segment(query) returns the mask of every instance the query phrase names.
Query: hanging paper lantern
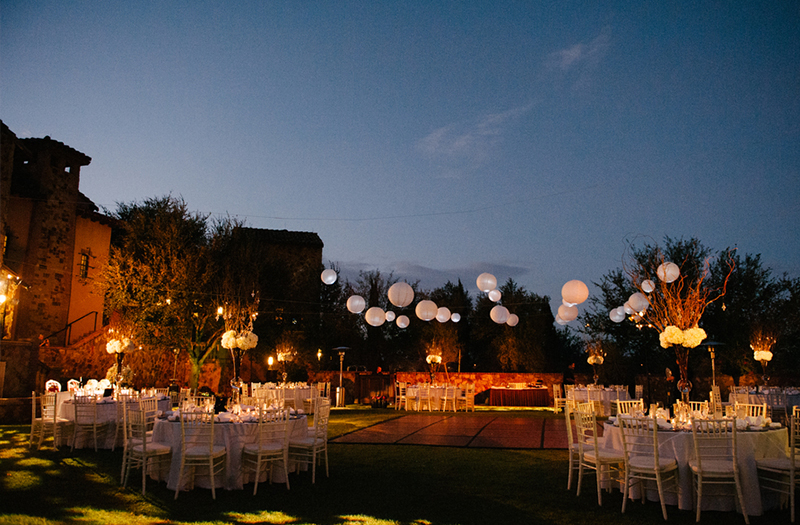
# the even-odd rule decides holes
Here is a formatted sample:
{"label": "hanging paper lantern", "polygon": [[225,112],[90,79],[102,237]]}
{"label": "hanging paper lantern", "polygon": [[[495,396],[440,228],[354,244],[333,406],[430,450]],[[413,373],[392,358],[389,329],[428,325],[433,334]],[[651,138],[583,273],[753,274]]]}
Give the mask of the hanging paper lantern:
{"label": "hanging paper lantern", "polygon": [[392,311],[387,311],[385,315],[385,318],[386,322],[391,322],[395,320],[396,314]]}
{"label": "hanging paper lantern", "polygon": [[410,321],[408,317],[404,315],[399,315],[396,320],[396,324],[399,328],[403,329],[409,326],[410,322]]}
{"label": "hanging paper lantern", "polygon": [[577,318],[578,314],[578,310],[577,306],[571,306],[561,305],[558,309],[558,314],[560,318],[567,322],[569,322]]}
{"label": "hanging paper lantern", "polygon": [[645,293],[651,293],[654,289],[655,291],[655,283],[651,280],[647,279],[649,280],[644,280],[641,285],[642,289]]}
{"label": "hanging paper lantern", "polygon": [[513,327],[517,325],[519,321],[519,317],[515,314],[510,314],[507,319],[506,324],[512,327]]}
{"label": "hanging paper lantern", "polygon": [[495,289],[494,289],[490,291],[489,290],[488,297],[492,302],[497,302],[501,299],[502,295],[502,294],[499,290]]}
{"label": "hanging paper lantern", "polygon": [[609,312],[609,316],[612,321],[616,323],[622,322],[625,318],[625,314],[624,307],[618,307],[613,309]]}
{"label": "hanging paper lantern", "polygon": [[424,321],[429,321],[435,318],[438,312],[438,308],[436,304],[432,301],[428,300],[421,300],[417,305],[415,311],[418,318]]}
{"label": "hanging paper lantern", "polygon": [[499,324],[503,324],[507,321],[510,314],[508,310],[504,307],[500,305],[496,305],[491,309],[490,313],[490,317],[495,323]]}
{"label": "hanging paper lantern", "polygon": [[408,283],[402,282],[397,282],[390,287],[387,293],[390,302],[394,305],[400,308],[408,306],[414,300],[414,292],[412,287]]}
{"label": "hanging paper lantern", "polygon": [[657,274],[659,279],[667,283],[670,283],[678,279],[680,275],[680,269],[675,263],[669,262],[665,262],[660,265],[657,269]]}
{"label": "hanging paper lantern", "polygon": [[646,296],[640,292],[636,292],[629,297],[628,303],[631,308],[636,312],[642,312],[648,308],[649,304],[648,300]]}
{"label": "hanging paper lantern", "polygon": [[357,314],[363,311],[366,304],[364,298],[358,295],[354,295],[349,297],[346,303],[347,309],[352,313]]}
{"label": "hanging paper lantern", "polygon": [[589,292],[587,285],[579,280],[570,280],[562,286],[562,298],[566,301],[575,305],[583,303],[588,298]]}
{"label": "hanging paper lantern", "polygon": [[337,279],[337,273],[332,269],[327,269],[322,272],[321,277],[321,281],[327,285],[331,285],[335,283]]}
{"label": "hanging paper lantern", "polygon": [[462,316],[458,313],[452,313],[451,316],[451,321],[455,323],[457,323],[460,321],[461,317]]}
{"label": "hanging paper lantern", "polygon": [[377,307],[372,307],[367,310],[365,314],[365,318],[366,322],[372,326],[381,326],[385,321],[385,313],[381,308]]}
{"label": "hanging paper lantern", "polygon": [[450,318],[450,314],[451,316],[450,310],[446,307],[440,307],[437,311],[436,320],[442,323],[447,322]]}
{"label": "hanging paper lantern", "polygon": [[497,282],[495,276],[489,273],[483,273],[478,276],[476,283],[477,282],[478,289],[485,293],[487,293],[496,288]]}

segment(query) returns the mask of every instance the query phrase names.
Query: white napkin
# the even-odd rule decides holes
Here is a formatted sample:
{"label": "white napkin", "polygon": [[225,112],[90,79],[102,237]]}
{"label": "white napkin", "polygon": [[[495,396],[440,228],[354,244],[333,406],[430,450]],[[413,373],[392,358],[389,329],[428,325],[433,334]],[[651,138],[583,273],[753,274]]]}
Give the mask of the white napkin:
{"label": "white napkin", "polygon": [[672,429],[672,425],[670,421],[664,418],[659,416],[658,418],[657,416],[657,424],[659,428],[659,429],[666,430],[670,430]]}
{"label": "white napkin", "polygon": [[746,418],[744,419],[736,419],[736,424],[737,430],[746,430],[748,426],[748,422],[747,422]]}

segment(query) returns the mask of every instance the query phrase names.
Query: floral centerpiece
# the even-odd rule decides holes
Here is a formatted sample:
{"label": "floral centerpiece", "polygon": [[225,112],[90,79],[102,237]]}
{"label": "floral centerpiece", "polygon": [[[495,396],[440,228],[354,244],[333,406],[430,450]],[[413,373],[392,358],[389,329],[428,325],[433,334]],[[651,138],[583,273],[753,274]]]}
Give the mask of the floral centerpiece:
{"label": "floral centerpiece", "polygon": [[[637,263],[631,268],[626,268],[628,274],[638,291],[631,295],[625,307],[637,323],[643,323],[659,332],[659,343],[664,348],[674,347],[680,378],[677,385],[682,395],[683,401],[688,403],[692,385],[688,377],[688,361],[690,349],[699,346],[708,334],[698,325],[707,306],[725,295],[728,280],[735,267],[734,260],[729,251],[727,262],[728,272],[719,288],[711,288],[705,283],[706,277],[711,274],[709,260],[705,260],[702,268],[695,268],[691,271],[666,260],[661,250],[656,250],[655,256],[646,263]],[[656,268],[650,268],[649,263],[654,265],[661,262]]]}
{"label": "floral centerpiece", "polygon": [[259,295],[254,291],[249,294],[236,294],[230,288],[226,294],[227,298],[225,304],[217,309],[217,320],[221,315],[224,320],[226,331],[221,335],[220,345],[231,352],[233,363],[233,376],[230,383],[234,396],[241,393],[243,382],[239,376],[241,369],[241,361],[243,353],[257,346],[259,337],[253,332],[253,324],[258,314]]}
{"label": "floral centerpiece", "polygon": [[256,347],[258,342],[258,336],[250,330],[246,330],[239,332],[232,330],[228,330],[222,335],[221,342],[221,346],[231,351],[233,359],[233,364],[234,370],[232,382],[234,381],[238,384],[240,381],[239,376],[242,353]]}
{"label": "floral centerpiece", "polygon": [[767,366],[773,357],[772,348],[776,342],[775,337],[759,329],[752,336],[750,345],[754,352],[754,359],[761,363],[762,368],[764,385],[768,384]]}
{"label": "floral centerpiece", "polygon": [[586,362],[593,367],[593,376],[594,384],[596,385],[599,379],[598,369],[597,367],[603,365],[605,355],[602,349],[602,345],[601,341],[591,341],[587,346],[587,351],[589,355]]}
{"label": "floral centerpiece", "polygon": [[[109,340],[106,345],[106,352],[116,357],[116,364],[111,367],[107,373],[107,376],[110,381],[117,383],[123,383],[121,374],[116,371],[124,370],[122,364],[126,352],[132,350],[134,346],[131,340],[127,337],[123,337],[119,338],[114,338]],[[108,377],[108,374],[113,368],[115,372],[114,377]]]}
{"label": "floral centerpiece", "polygon": [[118,384],[118,385],[123,386],[130,385],[132,382],[135,374],[130,366],[126,365],[119,368],[117,364],[113,364],[107,371],[106,378],[109,382]]}
{"label": "floral centerpiece", "polygon": [[438,354],[428,354],[426,357],[426,361],[430,366],[430,377],[432,384],[434,381],[436,372],[438,368],[442,361],[442,356]]}

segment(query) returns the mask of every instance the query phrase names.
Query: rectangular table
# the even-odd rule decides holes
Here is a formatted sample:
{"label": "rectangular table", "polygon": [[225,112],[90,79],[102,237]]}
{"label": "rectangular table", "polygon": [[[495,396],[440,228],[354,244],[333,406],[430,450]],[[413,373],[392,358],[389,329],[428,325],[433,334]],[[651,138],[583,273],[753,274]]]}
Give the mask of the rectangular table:
{"label": "rectangular table", "polygon": [[537,387],[529,388],[515,388],[491,387],[490,391],[489,402],[490,406],[517,406],[521,407],[528,406],[549,406],[549,392],[547,388],[541,388]]}

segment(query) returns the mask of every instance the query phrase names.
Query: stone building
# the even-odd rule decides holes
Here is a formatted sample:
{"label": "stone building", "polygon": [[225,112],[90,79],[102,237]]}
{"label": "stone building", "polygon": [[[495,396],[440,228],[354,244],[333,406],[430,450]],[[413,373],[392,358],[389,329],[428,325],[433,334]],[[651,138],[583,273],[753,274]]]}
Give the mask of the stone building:
{"label": "stone building", "polygon": [[90,157],[50,137],[20,139],[1,120],[0,238],[2,242],[0,285],[0,324],[2,331],[0,354],[0,380],[0,398],[26,395],[36,386],[40,345],[69,346],[102,329],[103,297],[94,284],[99,271],[109,252],[112,219],[99,213],[96,205],[79,191],[80,169],[92,162]]}

